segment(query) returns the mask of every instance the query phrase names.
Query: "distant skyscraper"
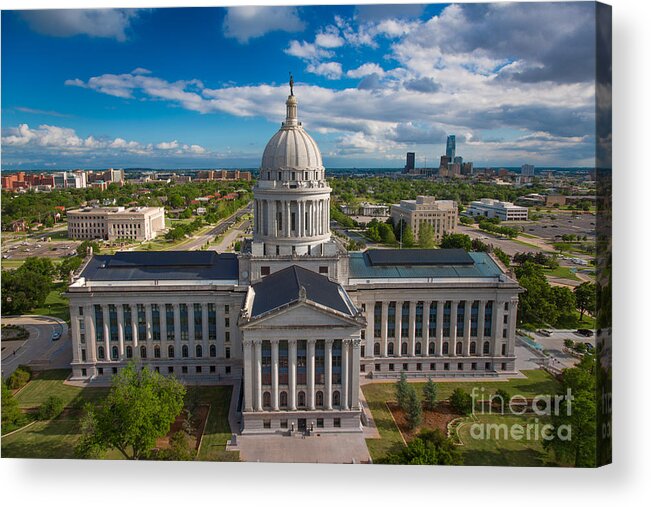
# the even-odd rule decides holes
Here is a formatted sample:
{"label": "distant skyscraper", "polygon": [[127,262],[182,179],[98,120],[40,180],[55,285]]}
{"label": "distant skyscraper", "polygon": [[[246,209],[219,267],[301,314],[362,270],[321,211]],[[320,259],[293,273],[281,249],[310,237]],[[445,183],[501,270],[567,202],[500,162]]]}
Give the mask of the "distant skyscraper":
{"label": "distant skyscraper", "polygon": [[406,163],[404,172],[407,173],[413,172],[415,168],[415,153],[413,152],[407,152]]}
{"label": "distant skyscraper", "polygon": [[455,156],[453,160],[454,163],[457,164],[462,165],[463,163],[463,157],[459,156]]}
{"label": "distant skyscraper", "polygon": [[521,174],[522,176],[533,177],[535,169],[534,165],[528,164],[523,164],[521,167]]}
{"label": "distant skyscraper", "polygon": [[451,161],[454,160],[455,156],[456,146],[456,140],[455,135],[448,135],[447,139],[446,148],[446,155]]}

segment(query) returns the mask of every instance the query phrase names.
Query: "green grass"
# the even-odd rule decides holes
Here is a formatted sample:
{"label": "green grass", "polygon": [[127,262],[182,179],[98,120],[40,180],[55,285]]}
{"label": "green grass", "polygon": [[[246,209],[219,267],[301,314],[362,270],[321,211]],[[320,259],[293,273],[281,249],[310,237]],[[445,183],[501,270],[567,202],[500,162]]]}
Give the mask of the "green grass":
{"label": "green grass", "polygon": [[583,320],[579,320],[581,314],[577,311],[574,311],[573,318],[560,321],[556,323],[556,327],[560,329],[572,329],[587,328],[592,329],[596,328],[596,320],[588,314],[584,314]]}
{"label": "green grass", "polygon": [[[74,458],[74,447],[79,437],[79,422],[82,408],[87,402],[98,403],[107,395],[109,388],[78,387],[66,385],[62,382],[70,375],[70,370],[49,370],[40,373],[15,396],[22,410],[35,410],[50,396],[57,396],[64,400],[67,409],[59,418],[49,421],[40,421],[8,437],[2,437],[2,455],[6,457],[45,458]],[[211,407],[205,430],[200,454],[196,459],[204,461],[239,461],[239,453],[225,450],[225,445],[231,434],[228,418],[232,389],[224,385],[214,387],[189,387],[186,402],[191,397],[202,404],[209,403]],[[104,454],[103,459],[124,459],[118,451],[110,450]]]}
{"label": "green grass", "polygon": [[70,321],[69,308],[69,304],[68,300],[61,296],[61,292],[65,292],[67,285],[64,281],[53,285],[53,288],[47,296],[43,306],[35,308],[29,313],[34,314],[52,316],[66,321]]}
{"label": "green grass", "polygon": [[547,276],[554,278],[558,278],[571,280],[576,281],[581,281],[572,270],[573,269],[565,266],[559,266],[554,269],[545,269],[544,271]]}
{"label": "green grass", "polygon": [[[531,439],[526,438],[526,431],[527,425],[534,425],[537,420],[539,427],[547,423],[547,418],[542,417],[507,415],[478,415],[476,421],[468,420],[462,424],[458,430],[459,435],[463,444],[460,448],[464,465],[479,466],[523,466],[527,467],[550,466],[559,466],[544,449],[542,445],[542,439],[535,440],[535,433],[531,433]],[[509,432],[513,425],[522,425],[525,429],[525,438],[518,440],[510,438],[504,438],[504,433],[486,429],[485,424],[506,424]],[[481,438],[472,438],[471,433],[472,424],[481,424],[485,432]],[[476,435],[480,434],[472,432]]]}
{"label": "green grass", "polygon": [[226,451],[225,447],[227,440],[231,437],[231,432],[228,420],[228,415],[232,392],[231,386],[216,386],[214,387],[199,387],[199,398],[201,402],[210,404],[210,411],[204,432],[200,452],[196,460],[205,461],[239,461],[239,452]]}
{"label": "green grass", "polygon": [[[377,427],[381,436],[381,439],[367,439],[366,442],[373,461],[377,461],[388,453],[393,452],[403,446],[401,435],[385,402],[395,400],[395,382],[388,383],[375,383],[364,385],[362,388]],[[437,382],[438,394],[438,399],[447,399],[455,388],[459,388],[471,393],[472,388],[483,389],[486,396],[493,394],[496,390],[501,389],[505,391],[511,396],[519,394],[529,398],[539,394],[548,394],[557,392],[559,384],[552,376],[542,370],[522,371],[527,378],[521,379],[511,379],[507,382],[494,381],[472,382]],[[425,383],[420,382],[413,384],[420,397]]]}

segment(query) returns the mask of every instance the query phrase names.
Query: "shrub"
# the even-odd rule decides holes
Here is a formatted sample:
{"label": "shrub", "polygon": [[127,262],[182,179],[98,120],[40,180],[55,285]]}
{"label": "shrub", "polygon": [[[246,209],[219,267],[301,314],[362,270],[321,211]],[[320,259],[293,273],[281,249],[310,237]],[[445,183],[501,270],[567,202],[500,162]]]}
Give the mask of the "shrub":
{"label": "shrub", "polygon": [[471,414],[473,401],[471,396],[460,388],[456,388],[452,393],[449,399],[450,404],[453,409],[462,414],[466,415]]}
{"label": "shrub", "polygon": [[430,377],[424,387],[423,391],[425,404],[425,408],[428,410],[434,410],[437,404],[437,387]]}
{"label": "shrub", "polygon": [[563,341],[565,347],[571,348],[575,345],[574,344],[573,340],[568,338],[569,339],[565,339],[564,342]]}
{"label": "shrub", "polygon": [[46,420],[53,419],[59,416],[62,412],[65,406],[64,401],[60,398],[55,396],[51,396],[39,407],[38,416],[38,420]]}
{"label": "shrub", "polygon": [[8,387],[13,390],[20,389],[26,385],[31,379],[31,370],[28,366],[24,365],[19,365],[15,371],[11,374],[7,381]]}

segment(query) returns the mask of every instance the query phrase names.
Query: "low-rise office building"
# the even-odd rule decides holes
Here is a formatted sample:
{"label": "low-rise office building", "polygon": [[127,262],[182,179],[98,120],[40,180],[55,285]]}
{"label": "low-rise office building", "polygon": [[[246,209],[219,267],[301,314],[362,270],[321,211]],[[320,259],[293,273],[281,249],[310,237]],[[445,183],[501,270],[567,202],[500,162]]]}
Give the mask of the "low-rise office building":
{"label": "low-rise office building", "polygon": [[471,216],[482,216],[488,218],[498,218],[503,221],[520,220],[528,220],[528,208],[521,206],[517,206],[510,202],[505,202],[494,199],[480,199],[482,200],[472,202],[465,213]]}
{"label": "low-rise office building", "polygon": [[417,200],[401,200],[400,204],[391,206],[391,214],[394,224],[398,224],[402,220],[411,228],[415,238],[417,238],[421,223],[428,223],[433,227],[435,241],[440,241],[445,234],[453,234],[456,230],[456,225],[458,218],[458,207],[456,202],[451,200],[438,200],[432,196],[417,196]]}
{"label": "low-rise office building", "polygon": [[85,240],[96,239],[111,240],[119,238],[143,241],[155,238],[158,233],[165,228],[165,213],[163,207],[137,207],[127,208],[121,207],[90,207],[67,211],[68,225],[68,237],[72,239],[80,239]]}

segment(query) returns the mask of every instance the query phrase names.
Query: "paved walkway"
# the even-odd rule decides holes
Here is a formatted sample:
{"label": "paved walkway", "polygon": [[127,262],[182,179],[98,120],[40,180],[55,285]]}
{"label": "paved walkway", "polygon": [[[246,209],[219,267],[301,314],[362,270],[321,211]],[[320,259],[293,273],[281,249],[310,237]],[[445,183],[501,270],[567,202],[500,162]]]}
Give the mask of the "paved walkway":
{"label": "paved walkway", "polygon": [[238,435],[237,440],[241,460],[249,462],[296,463],[370,463],[370,457],[365,440],[365,434],[360,433],[324,434],[315,433],[313,436],[305,437],[301,435],[288,436],[279,434],[269,435]]}

